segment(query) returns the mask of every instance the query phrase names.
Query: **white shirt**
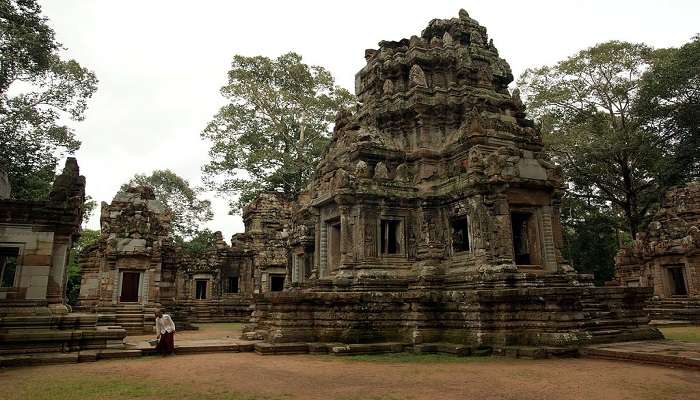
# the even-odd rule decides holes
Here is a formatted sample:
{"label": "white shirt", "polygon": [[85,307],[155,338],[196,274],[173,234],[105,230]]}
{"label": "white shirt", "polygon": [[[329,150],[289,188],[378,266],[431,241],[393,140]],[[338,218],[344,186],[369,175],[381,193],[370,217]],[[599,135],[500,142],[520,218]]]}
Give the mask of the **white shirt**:
{"label": "white shirt", "polygon": [[163,314],[161,318],[156,318],[156,331],[161,334],[170,333],[175,331],[175,325],[171,318],[168,314]]}

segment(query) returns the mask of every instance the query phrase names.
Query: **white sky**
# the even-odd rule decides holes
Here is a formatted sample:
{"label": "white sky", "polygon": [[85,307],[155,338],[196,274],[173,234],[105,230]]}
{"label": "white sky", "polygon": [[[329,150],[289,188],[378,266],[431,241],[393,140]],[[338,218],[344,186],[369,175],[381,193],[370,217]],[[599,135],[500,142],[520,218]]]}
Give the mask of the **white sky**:
{"label": "white sky", "polygon": [[[324,66],[331,71],[338,84],[353,91],[355,74],[364,64],[364,49],[377,47],[379,40],[397,40],[419,34],[431,19],[456,17],[459,9],[464,8],[487,29],[500,53],[510,64],[516,77],[526,68],[553,63],[596,43],[613,39],[646,43],[656,47],[680,46],[700,31],[700,0],[645,1],[639,0],[538,1],[412,0],[388,1],[373,0],[329,1],[247,1],[39,0],[68,56],[96,73],[99,80],[98,91],[90,101],[85,121],[72,124],[83,146],[76,154],[82,173],[87,177],[87,193],[99,202],[111,200],[119,186],[135,174],[169,168],[195,185],[200,183],[200,168],[208,161],[208,147],[198,135],[223,103],[219,93],[234,54],[276,56],[289,51],[300,52],[306,63]],[[214,230],[221,230],[226,238],[244,229],[240,216],[229,216],[226,202],[209,194],[214,206],[215,218],[208,226]],[[88,223],[89,228],[99,229],[99,207]]]}

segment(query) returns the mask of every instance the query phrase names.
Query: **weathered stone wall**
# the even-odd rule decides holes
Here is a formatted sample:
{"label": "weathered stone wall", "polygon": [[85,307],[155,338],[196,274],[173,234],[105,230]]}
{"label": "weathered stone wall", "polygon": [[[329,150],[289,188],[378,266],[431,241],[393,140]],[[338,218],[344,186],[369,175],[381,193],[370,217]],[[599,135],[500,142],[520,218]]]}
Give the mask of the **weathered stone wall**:
{"label": "weathered stone wall", "polygon": [[169,237],[170,227],[170,217],[166,209],[157,201],[151,188],[141,186],[128,188],[124,193],[118,193],[110,204],[103,202],[101,208],[101,233],[97,244],[84,250],[80,256],[81,274],[80,308],[87,311],[116,314],[118,323],[131,331],[152,331],[154,310],[161,307],[161,300],[174,297],[174,274],[165,267],[172,251]]}
{"label": "weathered stone wall", "polygon": [[[661,208],[652,219],[647,231],[639,233],[633,244],[620,250],[616,258],[616,279],[624,286],[642,286],[653,287],[655,295],[661,298],[682,295],[693,297],[700,297],[700,181],[694,181],[686,186],[670,190],[664,197]],[[682,272],[683,281],[676,282],[669,272],[669,268],[679,268]],[[685,288],[685,294],[675,292],[675,283]]]}
{"label": "weathered stone wall", "polygon": [[665,194],[661,207],[652,219],[647,230],[639,233],[637,238],[631,245],[621,248],[616,257],[616,281],[623,286],[637,286],[653,288],[655,298],[647,308],[654,319],[676,319],[700,321],[700,181],[696,180],[683,187],[672,189]]}
{"label": "weathered stone wall", "polygon": [[[365,50],[366,66],[356,74],[357,108],[338,112],[332,140],[317,168],[316,175],[296,207],[289,238],[293,287],[289,292],[257,294],[253,319],[247,337],[262,337],[271,342],[367,342],[398,341],[413,344],[438,341],[454,343],[497,345],[577,345],[592,342],[660,337],[658,331],[649,327],[641,306],[651,291],[640,288],[593,288],[591,276],[576,275],[561,255],[562,242],[559,209],[562,187],[560,170],[546,154],[539,131],[527,117],[517,91],[510,93],[506,87],[513,79],[510,68],[486,34],[486,29],[462,10],[458,18],[432,20],[420,36],[379,43],[379,49]],[[308,276],[304,266],[314,260]]]}
{"label": "weathered stone wall", "polygon": [[14,273],[6,272],[0,292],[0,314],[20,312],[26,305],[28,313],[40,313],[43,307],[47,306],[54,313],[65,313],[64,296],[66,277],[67,272],[66,267],[68,253],[73,241],[79,233],[84,199],[85,178],[79,175],[79,169],[75,158],[68,158],[62,173],[55,181],[47,201],[0,200],[0,249],[7,260],[13,260]]}
{"label": "weathered stone wall", "polygon": [[232,237],[232,246],[244,249],[252,254],[254,274],[252,284],[253,293],[264,293],[272,290],[272,280],[276,279],[282,287],[289,285],[287,265],[288,261],[288,239],[291,228],[291,219],[293,204],[280,193],[272,192],[263,192],[243,209],[243,218],[246,232],[237,234]]}
{"label": "weathered stone wall", "polygon": [[54,182],[48,200],[42,201],[9,200],[0,196],[0,263],[2,279],[0,290],[0,355],[36,352],[61,352],[87,349],[122,348],[122,340],[127,333],[122,329],[97,327],[97,316],[69,313],[70,309],[65,302],[65,290],[69,249],[79,234],[83,213],[85,178],[80,175],[77,160],[69,157],[62,172]]}

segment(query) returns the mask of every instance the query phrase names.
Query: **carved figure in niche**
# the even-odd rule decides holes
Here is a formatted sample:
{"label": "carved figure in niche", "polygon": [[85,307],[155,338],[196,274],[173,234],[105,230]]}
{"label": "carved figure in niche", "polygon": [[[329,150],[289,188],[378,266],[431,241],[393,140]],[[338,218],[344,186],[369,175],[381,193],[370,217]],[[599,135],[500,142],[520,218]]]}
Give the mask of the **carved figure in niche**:
{"label": "carved figure in niche", "polygon": [[356,165],[355,170],[355,175],[359,178],[369,178],[369,170],[368,166],[366,162],[362,160],[359,160]]}
{"label": "carved figure in niche", "polygon": [[519,89],[515,88],[512,93],[511,98],[518,111],[521,111],[525,109],[524,104],[521,98],[521,94]]}
{"label": "carved figure in niche", "polygon": [[346,188],[350,186],[350,181],[349,174],[343,169],[339,169],[336,171],[335,178],[335,183],[336,187],[341,188]]}
{"label": "carved figure in niche", "polygon": [[380,162],[376,164],[375,169],[374,177],[378,179],[388,179],[388,169],[385,163],[384,162]]}
{"label": "carved figure in niche", "polygon": [[484,40],[481,34],[478,30],[472,30],[470,34],[470,44],[474,44],[479,46],[483,46],[484,42]]}
{"label": "carved figure in niche", "polygon": [[420,66],[415,63],[411,68],[409,75],[410,86],[427,87],[427,83],[426,78],[424,72]]}
{"label": "carved figure in niche", "polygon": [[444,45],[447,46],[452,45],[453,43],[453,39],[449,32],[445,32],[442,39]]}
{"label": "carved figure in niche", "polygon": [[386,95],[392,95],[394,92],[394,85],[392,80],[388,79],[387,78],[384,82],[383,87],[383,93]]}
{"label": "carved figure in niche", "polygon": [[397,167],[396,172],[396,180],[402,182],[407,182],[411,180],[410,173],[407,165],[403,163]]}

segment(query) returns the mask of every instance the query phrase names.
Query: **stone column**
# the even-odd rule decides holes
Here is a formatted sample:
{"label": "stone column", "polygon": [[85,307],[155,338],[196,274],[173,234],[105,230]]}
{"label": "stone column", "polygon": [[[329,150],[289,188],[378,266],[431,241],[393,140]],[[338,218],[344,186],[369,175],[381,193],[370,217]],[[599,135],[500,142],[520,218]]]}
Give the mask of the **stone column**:
{"label": "stone column", "polygon": [[352,262],[353,241],[352,234],[352,218],[350,214],[351,207],[347,205],[341,205],[339,208],[341,227],[340,238],[340,262],[341,266]]}

